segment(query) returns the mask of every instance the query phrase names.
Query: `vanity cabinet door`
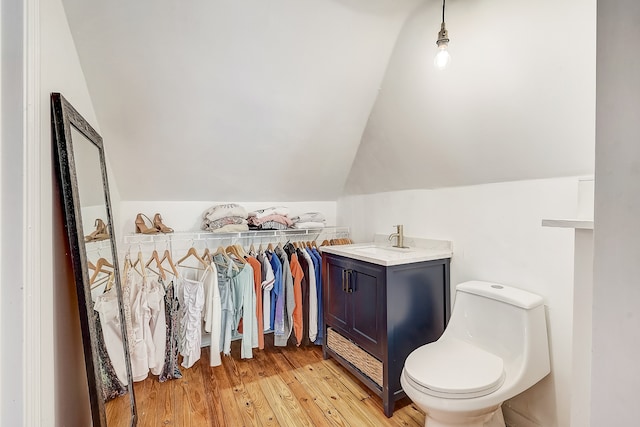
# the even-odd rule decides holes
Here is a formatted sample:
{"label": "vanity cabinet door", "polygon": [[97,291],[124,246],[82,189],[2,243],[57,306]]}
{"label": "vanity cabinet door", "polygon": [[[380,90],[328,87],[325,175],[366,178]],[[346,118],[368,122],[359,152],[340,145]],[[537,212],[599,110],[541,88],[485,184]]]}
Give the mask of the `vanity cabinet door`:
{"label": "vanity cabinet door", "polygon": [[347,263],[341,260],[330,258],[325,264],[326,270],[323,274],[325,278],[324,291],[323,299],[326,307],[325,314],[325,323],[348,334],[349,330],[348,323],[348,299],[349,295],[346,289],[346,280]]}
{"label": "vanity cabinet door", "polygon": [[346,271],[348,282],[348,294],[351,300],[349,310],[349,324],[352,336],[361,347],[378,358],[382,358],[382,343],[385,335],[383,332],[385,328],[384,321],[385,294],[384,282],[385,278],[384,268],[365,263],[354,263],[352,267]]}

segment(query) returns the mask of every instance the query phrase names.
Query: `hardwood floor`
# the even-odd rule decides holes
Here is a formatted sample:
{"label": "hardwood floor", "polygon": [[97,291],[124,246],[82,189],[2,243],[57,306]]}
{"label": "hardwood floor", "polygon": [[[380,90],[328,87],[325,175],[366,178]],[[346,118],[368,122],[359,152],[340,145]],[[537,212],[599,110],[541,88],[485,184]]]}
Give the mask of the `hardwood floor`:
{"label": "hardwood floor", "polygon": [[320,346],[297,348],[291,345],[285,348],[274,347],[272,335],[266,335],[266,350],[254,352],[254,359],[240,360],[240,342],[232,342],[232,357],[223,357],[223,365],[219,367],[208,367],[208,348],[204,348],[201,360],[189,369],[182,369],[183,378],[160,384],[155,376],[135,385],[135,389],[139,418],[138,426],[174,426],[178,427],[221,426],[235,427],[242,426],[401,426],[424,427],[424,414],[406,398],[397,403],[393,418],[387,418],[382,411],[382,401],[332,359],[323,360]]}

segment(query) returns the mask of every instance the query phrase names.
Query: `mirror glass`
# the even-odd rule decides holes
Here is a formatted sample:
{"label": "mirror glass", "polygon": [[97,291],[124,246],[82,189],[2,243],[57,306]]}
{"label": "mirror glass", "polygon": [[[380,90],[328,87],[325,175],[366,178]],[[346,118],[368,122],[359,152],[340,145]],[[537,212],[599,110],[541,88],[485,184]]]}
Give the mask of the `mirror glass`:
{"label": "mirror glass", "polygon": [[58,159],[58,172],[62,194],[77,290],[92,412],[93,426],[126,427],[136,425],[135,401],[126,332],[123,300],[113,228],[102,139],[61,95],[52,93],[52,107]]}

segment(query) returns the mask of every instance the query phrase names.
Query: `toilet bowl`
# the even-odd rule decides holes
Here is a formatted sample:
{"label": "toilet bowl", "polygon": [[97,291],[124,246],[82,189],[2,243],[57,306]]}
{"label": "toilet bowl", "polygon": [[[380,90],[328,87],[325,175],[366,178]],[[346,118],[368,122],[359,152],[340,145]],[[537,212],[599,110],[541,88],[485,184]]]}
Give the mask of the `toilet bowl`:
{"label": "toilet bowl", "polygon": [[502,403],[529,388],[546,376],[550,371],[547,332],[543,300],[540,296],[515,288],[487,282],[472,281],[459,284],[456,288],[456,297],[450,320],[442,336],[437,341],[418,348],[407,357],[401,376],[401,384],[408,397],[426,413],[425,427],[505,427],[501,407]]}

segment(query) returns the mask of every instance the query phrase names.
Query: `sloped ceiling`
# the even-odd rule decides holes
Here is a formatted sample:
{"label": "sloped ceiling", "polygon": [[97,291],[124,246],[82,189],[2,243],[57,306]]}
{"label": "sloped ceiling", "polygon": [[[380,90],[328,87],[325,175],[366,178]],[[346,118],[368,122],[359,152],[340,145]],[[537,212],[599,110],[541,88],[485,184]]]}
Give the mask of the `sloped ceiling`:
{"label": "sloped ceiling", "polygon": [[426,2],[410,18],[400,34],[379,94],[366,128],[346,186],[346,193],[352,194],[421,188],[431,188],[587,174],[593,174],[595,150],[595,68],[596,0],[452,0],[447,2],[446,17],[452,60],[449,68],[443,72],[435,69],[433,63],[436,35],[439,28],[439,2]]}
{"label": "sloped ceiling", "polygon": [[65,9],[115,176],[123,200],[335,200],[341,195],[398,34],[408,16],[420,0],[282,0],[106,1],[64,0]]}

